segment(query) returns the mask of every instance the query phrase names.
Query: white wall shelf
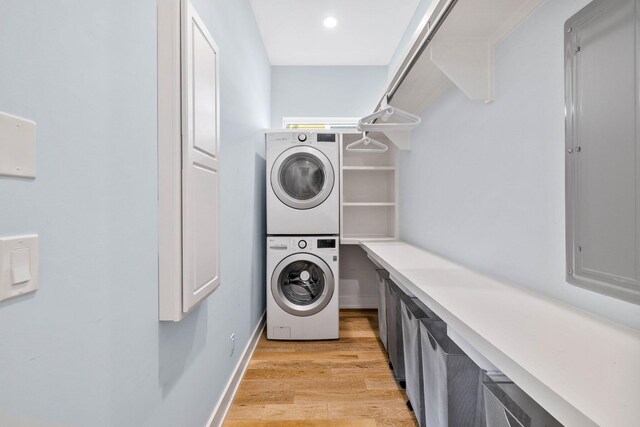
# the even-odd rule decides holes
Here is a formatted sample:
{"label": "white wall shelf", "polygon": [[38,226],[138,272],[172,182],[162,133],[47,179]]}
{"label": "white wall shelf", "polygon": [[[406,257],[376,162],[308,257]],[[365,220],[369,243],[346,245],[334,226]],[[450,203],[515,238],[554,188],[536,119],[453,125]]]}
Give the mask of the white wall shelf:
{"label": "white wall shelf", "polygon": [[390,237],[381,235],[372,235],[368,236],[363,236],[357,237],[345,236],[345,238],[350,239],[357,239],[361,242],[383,241],[394,241],[398,240],[394,237]]}
{"label": "white wall shelf", "polygon": [[383,153],[347,151],[344,149],[348,144],[361,138],[361,133],[342,133],[341,145],[341,244],[357,244],[361,241],[382,240],[393,240],[397,237],[396,174],[396,164],[397,150],[390,140],[383,136],[375,137],[389,146],[389,150]]}
{"label": "white wall shelf", "polygon": [[396,167],[392,166],[344,166],[343,169],[345,171],[394,171]]}
{"label": "white wall shelf", "polygon": [[343,202],[343,206],[346,207],[378,207],[376,206],[383,207],[391,207],[395,206],[395,202]]}
{"label": "white wall shelf", "polygon": [[418,298],[446,322],[452,338],[476,351],[513,381],[564,425],[585,427],[602,426],[636,426],[640,417],[640,333],[532,291],[474,271],[402,241],[362,243],[362,247],[376,264],[388,270],[396,283]]}
{"label": "white wall shelf", "polygon": [[[488,103],[494,101],[494,47],[545,1],[543,0],[440,0],[433,3],[424,18],[404,61],[398,70],[384,94],[383,99],[390,93],[389,104],[412,113],[419,115],[445,91],[452,85],[458,87],[469,99]],[[405,146],[399,149],[410,149]],[[382,105],[381,101],[377,109]]]}

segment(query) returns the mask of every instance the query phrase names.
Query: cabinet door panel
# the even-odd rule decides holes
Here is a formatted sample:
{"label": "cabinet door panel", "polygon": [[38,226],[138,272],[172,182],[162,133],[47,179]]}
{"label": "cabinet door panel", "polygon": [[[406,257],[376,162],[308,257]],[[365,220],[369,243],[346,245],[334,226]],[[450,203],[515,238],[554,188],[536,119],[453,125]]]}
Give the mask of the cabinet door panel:
{"label": "cabinet door panel", "polygon": [[184,14],[186,21],[183,31],[183,82],[183,166],[182,176],[183,222],[183,310],[185,313],[216,289],[220,282],[219,268],[218,209],[219,201],[218,146],[219,142],[217,46],[189,2],[185,2]]}

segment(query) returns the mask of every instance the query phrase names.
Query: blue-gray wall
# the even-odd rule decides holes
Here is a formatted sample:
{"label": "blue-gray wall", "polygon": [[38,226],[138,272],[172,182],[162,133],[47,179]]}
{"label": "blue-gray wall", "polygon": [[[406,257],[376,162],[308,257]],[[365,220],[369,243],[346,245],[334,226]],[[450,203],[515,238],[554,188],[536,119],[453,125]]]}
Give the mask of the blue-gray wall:
{"label": "blue-gray wall", "polygon": [[566,19],[587,4],[589,0],[567,0],[546,2],[496,49],[496,101],[488,105],[470,101],[454,87],[423,113],[423,123],[412,135],[412,151],[402,154],[400,160],[400,231],[403,239],[447,256],[469,266],[485,271],[624,324],[640,329],[640,306],[631,304],[569,285],[565,280],[564,125],[564,81],[563,26]]}
{"label": "blue-gray wall", "polygon": [[[264,173],[263,129],[270,125],[270,66],[248,1],[192,0],[220,47],[221,85],[221,287],[186,319],[178,324],[158,322],[158,226],[157,213],[156,0],[72,1],[0,0],[0,110],[35,120],[38,126],[38,176],[35,181],[0,177],[0,236],[37,232],[40,236],[41,288],[36,294],[0,303],[0,419],[23,418],[81,426],[204,426],[264,309]],[[236,353],[229,358],[228,336],[236,332]]]}
{"label": "blue-gray wall", "polygon": [[272,101],[271,105],[272,115],[272,128],[282,128],[282,117],[361,117],[372,113],[383,92],[386,85],[387,67],[381,66],[273,66],[272,71]]}

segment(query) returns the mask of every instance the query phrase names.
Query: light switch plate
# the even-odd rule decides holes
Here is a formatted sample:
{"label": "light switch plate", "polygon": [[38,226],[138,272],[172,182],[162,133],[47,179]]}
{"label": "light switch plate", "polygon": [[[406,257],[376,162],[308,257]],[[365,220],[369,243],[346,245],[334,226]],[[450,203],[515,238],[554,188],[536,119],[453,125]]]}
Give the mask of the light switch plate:
{"label": "light switch plate", "polygon": [[38,235],[24,235],[22,236],[0,238],[0,301],[12,298],[29,293],[34,292],[39,289],[39,248]]}
{"label": "light switch plate", "polygon": [[0,175],[31,178],[35,178],[36,174],[36,124],[32,121],[0,112]]}

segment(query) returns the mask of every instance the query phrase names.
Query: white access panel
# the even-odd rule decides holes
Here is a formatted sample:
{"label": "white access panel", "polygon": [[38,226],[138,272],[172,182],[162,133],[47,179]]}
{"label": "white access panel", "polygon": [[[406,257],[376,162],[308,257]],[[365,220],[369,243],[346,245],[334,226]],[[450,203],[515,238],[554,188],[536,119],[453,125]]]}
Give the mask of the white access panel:
{"label": "white access panel", "polygon": [[178,321],[220,285],[219,263],[219,177],[218,173],[219,131],[218,47],[202,21],[188,0],[158,0],[158,132],[159,192],[159,320]]}
{"label": "white access panel", "polygon": [[567,109],[566,169],[567,177],[567,278],[570,283],[640,304],[640,199],[640,150],[638,88],[638,18],[640,14],[637,0],[599,0],[591,3],[567,21],[565,35]]}
{"label": "white access panel", "polygon": [[33,121],[0,112],[0,175],[30,178],[35,178],[36,170],[36,125]]}

